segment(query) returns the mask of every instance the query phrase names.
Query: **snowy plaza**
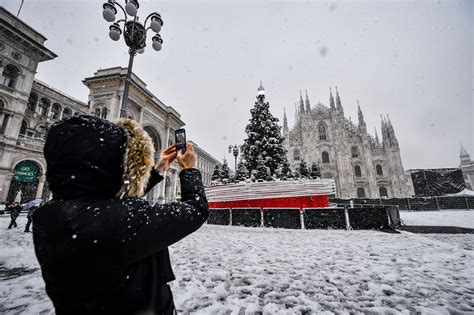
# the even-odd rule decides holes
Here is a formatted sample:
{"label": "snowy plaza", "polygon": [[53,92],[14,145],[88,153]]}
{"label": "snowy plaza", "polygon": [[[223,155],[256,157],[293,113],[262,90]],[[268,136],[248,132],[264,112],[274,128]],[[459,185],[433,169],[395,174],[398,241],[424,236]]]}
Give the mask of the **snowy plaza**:
{"label": "snowy plaza", "polygon": [[[395,234],[371,231],[317,230],[292,230],[204,225],[199,231],[170,247],[173,268],[177,278],[172,284],[177,310],[183,314],[313,314],[328,313],[346,314],[353,313],[378,314],[466,314],[474,312],[474,257],[473,246],[474,234],[414,234],[406,232]],[[3,215],[0,219],[1,230],[0,245],[0,314],[53,314],[52,305],[44,290],[44,284],[33,250],[31,234],[22,233],[25,217],[18,218],[19,228],[7,231],[8,217]],[[401,212],[401,217],[408,225],[438,225],[474,228],[474,211],[436,211],[432,212]]]}

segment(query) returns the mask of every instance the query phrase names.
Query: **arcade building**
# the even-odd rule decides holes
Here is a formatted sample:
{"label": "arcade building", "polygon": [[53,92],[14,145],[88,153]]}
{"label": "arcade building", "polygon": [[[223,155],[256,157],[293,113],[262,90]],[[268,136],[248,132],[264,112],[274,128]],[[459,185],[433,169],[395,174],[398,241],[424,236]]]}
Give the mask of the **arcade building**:
{"label": "arcade building", "polygon": [[[127,69],[118,67],[99,70],[83,81],[90,91],[87,103],[76,99],[35,78],[37,67],[40,62],[49,61],[58,56],[44,46],[46,38],[0,6],[0,202],[11,201],[21,192],[22,203],[34,199],[44,199],[48,197],[49,191],[45,176],[46,165],[43,155],[43,148],[47,133],[51,125],[57,121],[72,115],[89,114],[110,120],[117,120],[119,116]],[[147,84],[133,73],[129,94],[129,110],[130,116],[141,123],[152,139],[157,153],[174,142],[174,131],[185,125],[179,113],[172,107],[165,104],[147,89]],[[150,202],[169,202],[180,196],[179,169],[176,161],[166,175],[164,180],[146,196]],[[210,184],[213,168],[221,163],[193,142],[197,156],[196,167],[201,171],[205,185]]]}

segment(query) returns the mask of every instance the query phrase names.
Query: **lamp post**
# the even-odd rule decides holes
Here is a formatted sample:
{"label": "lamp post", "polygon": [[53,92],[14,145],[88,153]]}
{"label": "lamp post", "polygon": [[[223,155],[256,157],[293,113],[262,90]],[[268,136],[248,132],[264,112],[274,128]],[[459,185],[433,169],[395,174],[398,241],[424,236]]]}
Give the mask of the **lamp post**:
{"label": "lamp post", "polygon": [[237,158],[239,154],[240,150],[240,146],[236,145],[229,145],[228,150],[228,152],[233,154],[235,158],[235,171],[237,171]]}
{"label": "lamp post", "polygon": [[[103,18],[108,22],[113,22],[109,27],[109,36],[113,41],[118,41],[123,32],[125,42],[129,49],[129,60],[121,108],[121,117],[127,117],[127,106],[128,96],[134,58],[137,53],[141,54],[144,52],[146,45],[147,32],[151,29],[155,34],[152,38],[152,46],[154,50],[161,51],[163,41],[159,33],[163,24],[160,14],[154,12],[148,15],[143,24],[139,22],[137,14],[139,6],[138,0],[125,0],[125,6],[120,5],[119,1],[109,0],[103,6]],[[114,22],[118,11],[117,8],[121,9],[124,15],[124,18]],[[146,26],[149,20],[148,27]]]}

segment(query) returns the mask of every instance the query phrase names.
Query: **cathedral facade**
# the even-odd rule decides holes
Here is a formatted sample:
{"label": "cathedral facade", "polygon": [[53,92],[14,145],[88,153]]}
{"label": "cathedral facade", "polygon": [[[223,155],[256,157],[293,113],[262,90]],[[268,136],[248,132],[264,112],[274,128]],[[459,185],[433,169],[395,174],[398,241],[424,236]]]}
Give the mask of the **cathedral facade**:
{"label": "cathedral facade", "polygon": [[303,159],[310,167],[312,163],[317,163],[320,169],[322,177],[336,179],[336,198],[400,198],[409,196],[409,188],[402,164],[399,145],[390,119],[382,117],[381,128],[383,139],[379,140],[377,133],[373,136],[368,133],[362,110],[358,106],[358,123],[356,124],[344,116],[344,111],[337,88],[335,100],[330,88],[329,106],[319,103],[315,106],[311,106],[307,93],[305,102],[300,92],[300,99],[295,108],[296,114],[294,125],[290,130],[285,112],[283,124],[283,133],[288,160],[293,170],[297,169]]}

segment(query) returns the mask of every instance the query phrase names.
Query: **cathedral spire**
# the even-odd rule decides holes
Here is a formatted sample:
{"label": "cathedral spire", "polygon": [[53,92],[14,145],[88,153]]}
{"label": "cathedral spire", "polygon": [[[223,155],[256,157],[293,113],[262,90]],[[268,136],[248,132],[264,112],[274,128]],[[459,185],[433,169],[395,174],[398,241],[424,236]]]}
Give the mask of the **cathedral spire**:
{"label": "cathedral spire", "polygon": [[310,113],[311,112],[311,108],[309,99],[308,95],[307,90],[305,91],[306,95],[305,103],[306,105],[306,113]]}
{"label": "cathedral spire", "polygon": [[336,106],[337,110],[343,112],[343,110],[340,97],[338,91],[337,86],[336,85]]}
{"label": "cathedral spire", "polygon": [[398,147],[398,141],[395,135],[394,129],[390,120],[390,118],[388,114],[387,115],[386,126],[388,138],[391,146],[396,147]]}
{"label": "cathedral spire", "polygon": [[305,113],[304,104],[301,91],[300,89],[300,94],[299,107],[300,113],[303,114]]}
{"label": "cathedral spire", "polygon": [[360,107],[359,101],[357,99],[358,109],[358,116],[359,128],[366,131],[366,123],[365,123],[362,111]]}
{"label": "cathedral spire", "polygon": [[263,102],[265,98],[265,90],[262,84],[262,82],[260,79],[260,85],[257,91],[257,99],[258,99]]}
{"label": "cathedral spire", "polygon": [[461,165],[461,166],[468,165],[472,164],[471,163],[470,155],[469,155],[467,151],[464,147],[461,141],[460,155]]}
{"label": "cathedral spire", "polygon": [[377,146],[381,145],[380,144],[380,141],[379,140],[377,130],[375,126],[374,130],[375,128],[375,141]]}
{"label": "cathedral spire", "polygon": [[331,88],[329,88],[330,92],[330,106],[331,110],[336,110],[334,101],[334,97],[333,97]]}
{"label": "cathedral spire", "polygon": [[286,113],[286,109],[284,108],[283,124],[283,128],[284,132],[286,130],[288,130],[288,123]]}
{"label": "cathedral spire", "polygon": [[380,113],[381,123],[382,140],[382,144],[389,143],[389,139],[387,129],[387,124],[383,116]]}

